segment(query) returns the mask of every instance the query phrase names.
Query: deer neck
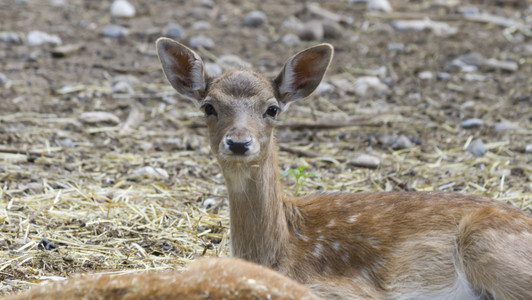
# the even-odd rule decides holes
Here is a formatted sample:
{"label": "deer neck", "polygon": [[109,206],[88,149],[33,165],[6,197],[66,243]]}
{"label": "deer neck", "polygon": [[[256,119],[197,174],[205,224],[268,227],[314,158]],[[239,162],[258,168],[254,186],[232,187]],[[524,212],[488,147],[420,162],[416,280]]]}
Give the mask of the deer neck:
{"label": "deer neck", "polygon": [[230,206],[231,244],[232,255],[238,257],[273,268],[278,266],[288,239],[288,228],[282,190],[280,185],[279,174],[275,145],[272,145],[268,156],[255,164],[226,165],[222,164],[225,179],[227,184]]}

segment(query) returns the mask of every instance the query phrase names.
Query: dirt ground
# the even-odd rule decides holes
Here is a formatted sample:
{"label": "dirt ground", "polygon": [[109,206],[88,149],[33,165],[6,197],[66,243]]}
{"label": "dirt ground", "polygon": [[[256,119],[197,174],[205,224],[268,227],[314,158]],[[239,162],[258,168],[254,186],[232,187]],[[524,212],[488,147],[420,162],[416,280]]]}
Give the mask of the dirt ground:
{"label": "dirt ground", "polygon": [[[206,62],[223,64],[222,56],[236,55],[270,77],[277,74],[288,57],[309,46],[325,41],[335,46],[335,57],[323,84],[315,95],[289,108],[278,131],[281,170],[305,166],[315,174],[304,181],[300,193],[344,191],[437,190],[487,195],[532,213],[532,7],[525,1],[457,1],[391,1],[394,12],[368,12],[361,1],[323,1],[319,10],[305,8],[305,1],[135,1],[136,12],[135,18],[113,18],[109,12],[111,1],[18,1],[0,1],[0,32],[13,32],[20,40],[0,42],[0,108],[0,296],[27,288],[42,281],[95,272],[123,273],[144,270],[181,269],[198,256],[227,256],[229,234],[226,192],[220,170],[208,147],[200,113],[191,102],[176,94],[165,80],[155,52],[154,41],[165,34],[168,21],[180,24],[187,36],[180,40],[189,45],[190,38],[200,34],[212,39],[215,45],[197,50]],[[337,27],[322,40],[282,42],[286,34],[298,34],[299,27],[309,21],[326,19]],[[436,30],[402,31],[395,27],[397,20],[423,20],[427,18],[453,26],[458,32],[447,35]],[[28,46],[27,35],[32,29],[58,35],[71,52],[52,44]],[[477,10],[521,23],[523,27],[502,25],[465,18],[467,12]],[[261,10],[268,16],[264,24],[256,27],[247,26],[244,20],[248,11]],[[84,112],[109,112],[120,119],[91,123],[82,117]],[[101,35],[105,24],[118,24],[129,30],[127,36],[111,37]],[[365,153],[379,160],[376,168],[359,167],[356,158]],[[366,92],[356,89],[363,85],[361,77],[377,78],[380,84]],[[465,150],[480,139],[486,152],[475,155]],[[467,54],[472,71],[452,63]],[[294,193],[295,178],[283,177],[286,192]],[[461,123],[476,117],[482,124],[470,127]],[[156,171],[146,175],[146,166]]]}

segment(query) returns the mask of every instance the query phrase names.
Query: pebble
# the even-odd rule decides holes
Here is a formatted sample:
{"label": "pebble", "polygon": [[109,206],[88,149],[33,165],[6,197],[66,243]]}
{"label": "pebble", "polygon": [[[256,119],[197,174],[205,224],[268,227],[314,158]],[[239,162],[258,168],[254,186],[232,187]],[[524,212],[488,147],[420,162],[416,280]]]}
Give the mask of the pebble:
{"label": "pebble", "polygon": [[323,39],[324,35],[324,31],[322,22],[318,20],[313,20],[304,24],[300,31],[299,30],[298,35],[301,40],[308,41],[320,41]]}
{"label": "pebble", "polygon": [[389,43],[387,49],[390,52],[404,52],[405,48],[405,45],[402,43]]}
{"label": "pebble", "polygon": [[208,75],[211,76],[217,76],[222,74],[223,72],[223,70],[221,66],[215,63],[210,62],[206,62],[205,64],[204,62],[204,68]]}
{"label": "pebble", "polygon": [[117,125],[120,123],[120,119],[115,115],[111,113],[107,112],[96,111],[92,112],[85,112],[81,114],[78,118],[82,123],[94,125],[99,124],[106,124]]}
{"label": "pebble", "polygon": [[103,28],[101,32],[102,35],[109,37],[114,37],[114,38],[126,36],[128,35],[129,31],[128,29],[122,26],[117,25],[113,24],[106,24]]}
{"label": "pebble", "polygon": [[155,168],[151,166],[145,166],[140,168],[139,168],[133,172],[134,175],[141,176],[145,176],[159,178],[168,179],[169,175],[167,171],[161,168]]}
{"label": "pebble", "polygon": [[283,21],[282,26],[284,28],[294,31],[301,31],[304,26],[304,24],[296,17],[292,15],[291,14],[288,18]]}
{"label": "pebble", "polygon": [[379,167],[380,163],[380,159],[376,157],[371,155],[366,154],[362,154],[347,162],[348,165],[352,165],[358,167],[374,169]]}
{"label": "pebble", "polygon": [[484,144],[481,139],[476,139],[468,146],[466,151],[476,156],[482,156],[486,151],[485,145]]}
{"label": "pebble", "polygon": [[184,28],[179,24],[172,22],[168,22],[164,30],[164,35],[170,38],[177,40],[182,40],[187,37]]}
{"label": "pebble", "polygon": [[1,73],[0,74],[0,86],[2,86],[7,83],[7,78],[5,74]]}
{"label": "pebble", "polygon": [[201,206],[202,208],[209,209],[215,206],[216,206],[216,202],[215,200],[211,198],[206,198],[208,199],[205,199]]}
{"label": "pebble", "polygon": [[432,72],[430,71],[423,71],[419,73],[418,74],[418,78],[422,79],[423,80],[429,80],[433,79],[434,76]]}
{"label": "pebble", "polygon": [[301,43],[301,39],[295,34],[291,33],[286,33],[282,38],[282,43],[289,46],[295,46]]}
{"label": "pebble", "polygon": [[495,125],[494,130],[497,132],[513,130],[517,130],[521,129],[519,126],[512,124],[508,122],[503,121],[496,124]]}
{"label": "pebble", "polygon": [[44,189],[44,185],[42,183],[36,182],[30,182],[32,183],[28,183],[20,187],[20,189],[24,191],[28,191],[34,194],[36,194],[43,193]]}
{"label": "pebble", "polygon": [[422,31],[428,29],[432,31],[435,34],[439,36],[445,36],[452,35],[458,32],[458,28],[450,26],[449,24],[443,22],[433,21],[429,19],[425,19],[421,20],[398,20],[391,22],[392,27],[400,31],[410,31],[408,30],[417,31]]}
{"label": "pebble", "polygon": [[378,77],[374,76],[364,76],[356,79],[354,93],[362,97],[366,95],[368,91],[372,90],[380,95],[387,95],[390,91],[388,86],[382,82]]}
{"label": "pebble", "polygon": [[451,78],[451,75],[447,72],[441,72],[439,73],[438,73],[437,77],[439,78],[437,79],[443,80],[447,80]]}
{"label": "pebble", "polygon": [[392,8],[388,0],[367,0],[367,2],[366,9],[369,11],[376,11],[391,12],[392,10]]}
{"label": "pebble", "polygon": [[333,21],[329,19],[324,19],[322,22],[323,29],[323,33],[325,38],[332,38],[330,39],[340,38],[342,35],[344,30],[342,26],[337,22]]}
{"label": "pebble", "polygon": [[110,12],[113,17],[123,17],[127,18],[134,17],[136,12],[134,6],[126,0],[115,0],[112,4],[110,8]]}
{"label": "pebble", "polygon": [[212,49],[214,46],[215,45],[213,40],[210,38],[206,36],[202,35],[196,35],[192,37],[191,36],[189,43],[192,48],[197,48],[202,47],[206,49]]}
{"label": "pebble", "polygon": [[332,92],[333,90],[334,92],[334,86],[331,84],[325,81],[322,81],[318,86],[315,91],[316,94],[320,94],[320,95]]}
{"label": "pebble", "polygon": [[170,151],[181,150],[185,149],[183,142],[184,141],[180,138],[179,137],[175,138],[170,138],[163,141],[159,144],[159,147],[164,151]]}
{"label": "pebble", "polygon": [[122,80],[117,80],[119,81],[114,81],[112,84],[112,92],[115,93],[133,94],[135,92],[134,91],[131,85],[128,81]]}
{"label": "pebble", "polygon": [[519,66],[517,62],[509,61],[503,61],[491,58],[487,60],[486,59],[485,66],[489,68],[498,69],[511,72],[514,72],[518,70]]}
{"label": "pebble", "polygon": [[2,31],[1,33],[0,31],[0,41],[1,39],[4,43],[11,44],[20,44],[22,41],[19,35],[15,32],[6,31]]}
{"label": "pebble", "polygon": [[477,81],[481,82],[485,81],[487,77],[485,75],[472,73],[467,73],[464,75],[464,79],[467,81]]}
{"label": "pebble", "polygon": [[251,64],[245,61],[238,56],[230,54],[226,54],[219,57],[219,61],[221,65],[226,66],[230,69],[232,69],[251,68],[252,66]]}
{"label": "pebble", "polygon": [[484,124],[483,120],[476,118],[471,118],[461,122],[461,127],[466,128],[470,128],[482,126]]}
{"label": "pebble", "polygon": [[532,153],[532,144],[529,144],[525,146],[525,153]]}
{"label": "pebble", "polygon": [[393,149],[396,150],[407,149],[413,147],[412,143],[409,138],[403,135],[398,136],[392,135],[385,135],[380,138],[381,143],[388,146]]}
{"label": "pebble", "polygon": [[57,44],[61,44],[62,42],[59,36],[57,35],[52,35],[42,31],[34,30],[35,31],[30,31],[27,35],[26,39],[26,43],[30,46],[36,46],[41,45],[47,43]]}
{"label": "pebble", "polygon": [[266,22],[267,21],[267,17],[265,13],[262,11],[256,10],[250,12],[245,15],[244,19],[244,23],[246,26],[253,27],[259,27],[263,26]]}
{"label": "pebble", "polygon": [[197,21],[190,27],[194,30],[196,30],[207,29],[205,30],[211,29],[212,26],[211,25],[208,21]]}

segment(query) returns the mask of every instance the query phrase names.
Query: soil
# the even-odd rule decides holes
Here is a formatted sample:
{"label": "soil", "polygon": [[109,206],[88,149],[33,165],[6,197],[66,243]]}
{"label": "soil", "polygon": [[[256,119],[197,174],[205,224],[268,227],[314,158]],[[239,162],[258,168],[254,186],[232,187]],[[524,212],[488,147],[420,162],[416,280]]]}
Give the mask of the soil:
{"label": "soil", "polygon": [[[200,113],[190,101],[174,92],[163,76],[153,42],[164,33],[168,21],[183,25],[187,36],[180,41],[188,45],[190,37],[201,34],[214,40],[214,48],[197,50],[207,63],[226,55],[236,55],[267,76],[276,76],[287,58],[305,48],[325,41],[335,46],[335,57],[324,81],[330,86],[300,103],[293,104],[281,120],[321,124],[333,120],[358,120],[350,125],[331,129],[326,126],[279,127],[280,170],[306,165],[313,174],[304,181],[299,193],[343,191],[437,190],[488,195],[532,213],[532,148],[532,113],[532,9],[523,1],[459,1],[459,5],[438,5],[431,1],[392,1],[394,13],[367,12],[365,6],[354,1],[323,1],[321,8],[341,17],[339,36],[290,44],[281,42],[284,35],[298,31],[285,24],[296,16],[302,23],[323,18],[304,8],[306,1],[130,1],[138,10],[134,18],[116,19],[109,14],[111,1],[27,1],[0,2],[0,31],[17,33],[22,40],[14,43],[0,42],[0,72],[7,78],[0,87],[0,295],[23,289],[52,276],[68,277],[80,273],[181,268],[201,255],[228,255],[227,201],[223,178],[206,141]],[[421,31],[399,31],[392,26],[393,20],[429,18],[457,27],[457,34],[440,35],[429,29]],[[470,53],[489,59],[517,63],[517,71],[483,66],[473,73],[461,72],[451,61]],[[470,7],[526,24],[528,31],[468,20],[461,13]],[[63,45],[73,45],[75,51],[57,54],[56,45],[27,46],[24,39],[31,29],[59,35]],[[109,112],[120,118],[120,124],[87,124],[78,119],[84,112]],[[356,79],[364,76],[377,76],[387,89],[358,94],[354,91]],[[244,25],[244,16],[255,9],[267,13],[267,22],[258,28]],[[378,169],[354,167],[352,160],[365,152],[380,160]],[[102,28],[109,23],[121,25],[130,30],[127,36],[115,38],[101,35]],[[476,139],[481,139],[487,152],[477,157],[464,149]],[[412,146],[395,150],[387,141],[404,135]],[[484,124],[470,128],[461,127],[461,121],[478,117]],[[138,175],[144,165],[164,169],[151,175]],[[123,81],[132,88],[126,92],[113,91],[113,83]],[[288,194],[294,192],[294,177],[282,178]],[[504,121],[517,127],[499,132],[494,127]],[[129,131],[121,131],[129,117],[136,121]],[[208,21],[210,28],[193,28],[197,21]],[[53,246],[43,247],[42,239],[46,237]]]}

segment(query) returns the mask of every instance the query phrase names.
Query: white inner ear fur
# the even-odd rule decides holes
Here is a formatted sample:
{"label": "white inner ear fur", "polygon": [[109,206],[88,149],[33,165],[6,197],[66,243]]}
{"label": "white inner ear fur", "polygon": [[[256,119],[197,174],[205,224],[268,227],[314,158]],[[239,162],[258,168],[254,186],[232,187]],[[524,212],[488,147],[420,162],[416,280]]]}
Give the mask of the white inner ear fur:
{"label": "white inner ear fur", "polygon": [[[279,88],[280,95],[291,94],[294,92],[293,85],[295,80],[295,76],[293,66],[293,61],[294,57],[292,57],[286,62],[284,70],[284,74],[282,82]],[[289,104],[283,102],[282,101],[281,105],[285,104]],[[296,100],[298,98],[296,98],[292,100]]]}
{"label": "white inner ear fur", "polygon": [[192,67],[191,70],[191,74],[192,84],[191,89],[194,91],[203,90],[206,88],[205,75],[204,69],[203,67],[203,63],[200,57],[194,52],[192,52],[193,56],[190,59],[190,63]]}

